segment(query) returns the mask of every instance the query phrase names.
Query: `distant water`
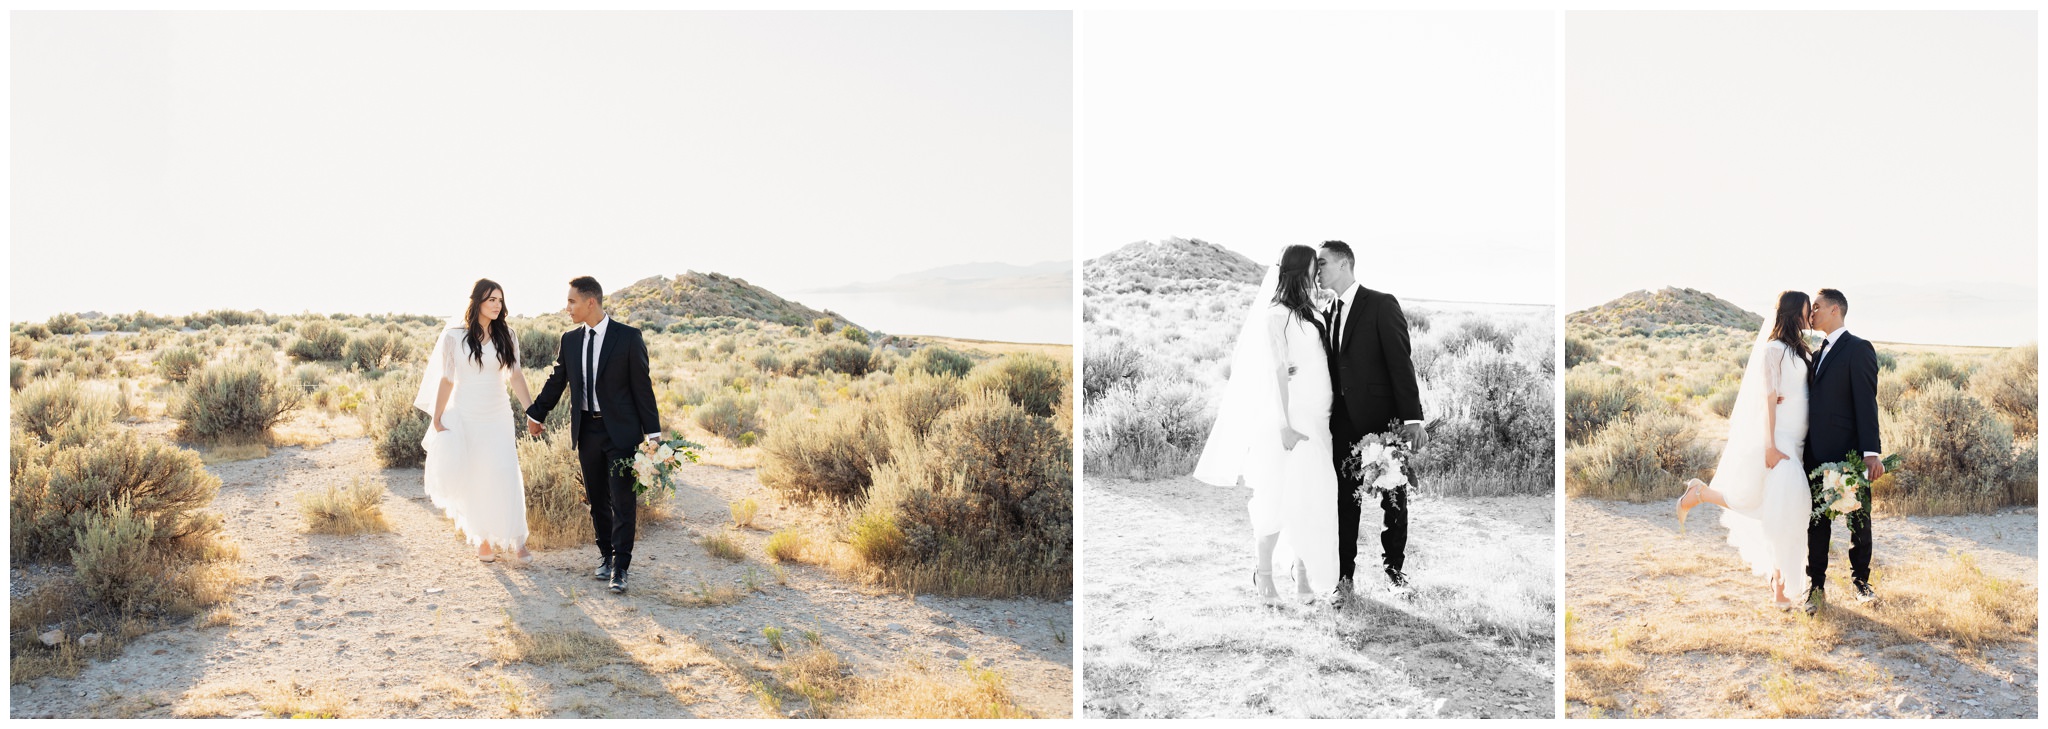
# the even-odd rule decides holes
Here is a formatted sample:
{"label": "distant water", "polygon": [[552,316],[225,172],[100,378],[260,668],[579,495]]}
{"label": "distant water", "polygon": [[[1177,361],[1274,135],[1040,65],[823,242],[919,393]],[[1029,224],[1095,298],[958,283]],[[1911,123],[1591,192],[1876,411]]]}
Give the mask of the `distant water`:
{"label": "distant water", "polygon": [[941,291],[843,292],[799,292],[791,297],[813,309],[829,309],[864,327],[892,334],[927,335],[1009,342],[1072,344],[1073,309],[1069,291],[1061,289],[954,289]]}

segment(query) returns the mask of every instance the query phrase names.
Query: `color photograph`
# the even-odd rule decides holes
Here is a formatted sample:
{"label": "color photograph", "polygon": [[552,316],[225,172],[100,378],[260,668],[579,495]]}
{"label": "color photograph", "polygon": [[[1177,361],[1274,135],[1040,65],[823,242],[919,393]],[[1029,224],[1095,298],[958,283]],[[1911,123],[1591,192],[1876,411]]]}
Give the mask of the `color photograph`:
{"label": "color photograph", "polygon": [[2034,13],[1572,13],[1566,13],[1565,639],[1568,718],[2038,718],[2037,24]]}
{"label": "color photograph", "polygon": [[10,716],[17,718],[1069,718],[1074,708],[1073,588],[1072,21],[1070,13],[37,13],[13,14],[10,385]]}

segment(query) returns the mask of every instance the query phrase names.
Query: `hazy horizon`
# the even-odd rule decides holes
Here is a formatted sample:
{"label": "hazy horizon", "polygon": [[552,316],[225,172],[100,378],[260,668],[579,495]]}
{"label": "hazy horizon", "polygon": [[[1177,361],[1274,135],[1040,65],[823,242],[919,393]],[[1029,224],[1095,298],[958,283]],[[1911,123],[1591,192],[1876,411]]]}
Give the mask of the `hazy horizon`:
{"label": "hazy horizon", "polygon": [[475,278],[500,281],[515,316],[557,310],[569,277],[591,274],[613,290],[649,276],[718,271],[781,294],[980,261],[1022,265],[1072,258],[1072,40],[1070,12],[361,12],[19,12],[12,15],[13,130],[10,321],[39,321],[58,311],[178,315],[215,309],[438,314],[458,310]]}
{"label": "hazy horizon", "polygon": [[2031,12],[1571,12],[1566,14],[1566,311],[1584,310],[1636,290],[1678,286],[1708,291],[1750,311],[1769,310],[1782,290],[1841,289],[1850,300],[1849,329],[1868,339],[1916,343],[2012,346],[2037,339],[2038,295],[2036,21]]}

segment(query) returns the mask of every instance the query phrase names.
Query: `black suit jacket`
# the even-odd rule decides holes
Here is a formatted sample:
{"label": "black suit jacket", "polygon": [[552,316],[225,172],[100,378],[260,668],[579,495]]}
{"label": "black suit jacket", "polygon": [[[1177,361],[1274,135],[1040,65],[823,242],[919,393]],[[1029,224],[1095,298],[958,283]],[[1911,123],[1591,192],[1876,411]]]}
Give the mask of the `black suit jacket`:
{"label": "black suit jacket", "polygon": [[1825,463],[1834,462],[1854,450],[1859,460],[1864,452],[1882,453],[1876,397],[1879,368],[1874,346],[1851,333],[1845,333],[1825,354],[1814,375],[1808,391],[1808,434],[1805,444],[1804,465],[1809,472]]}
{"label": "black suit jacket", "polygon": [[[632,449],[649,433],[659,433],[661,429],[649,371],[649,356],[640,330],[612,319],[606,326],[596,369],[595,391],[606,432],[617,449]],[[539,394],[526,412],[535,420],[544,422],[548,413],[557,405],[565,388],[571,393],[571,403],[578,417],[571,417],[572,447],[580,447],[582,422],[581,412],[588,409],[584,402],[583,349],[587,328],[579,327],[563,334],[557,362]]]}
{"label": "black suit jacket", "polygon": [[1398,301],[1393,295],[1360,287],[1352,305],[1343,313],[1341,345],[1330,353],[1332,386],[1345,407],[1351,423],[1361,434],[1386,432],[1390,421],[1423,420],[1417,377],[1412,363],[1408,324]]}

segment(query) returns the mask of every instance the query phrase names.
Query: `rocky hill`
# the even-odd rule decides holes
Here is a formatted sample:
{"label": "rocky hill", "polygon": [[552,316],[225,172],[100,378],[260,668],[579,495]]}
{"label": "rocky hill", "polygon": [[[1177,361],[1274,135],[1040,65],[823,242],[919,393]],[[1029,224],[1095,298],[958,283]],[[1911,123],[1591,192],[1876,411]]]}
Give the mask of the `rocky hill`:
{"label": "rocky hill", "polygon": [[606,308],[619,318],[636,324],[649,323],[664,327],[677,320],[689,317],[731,317],[794,325],[808,325],[821,318],[833,318],[835,327],[858,326],[829,310],[816,310],[739,279],[716,273],[700,273],[692,271],[670,278],[657,276],[644,279],[606,295]]}
{"label": "rocky hill", "polygon": [[1694,289],[1669,287],[1656,291],[1636,291],[1601,305],[1569,314],[1567,324],[1612,330],[1632,330],[1649,333],[1666,327],[1696,325],[1725,327],[1745,331],[1754,331],[1762,325],[1762,315],[1750,312],[1712,294]]}
{"label": "rocky hill", "polygon": [[1171,238],[1160,242],[1141,241],[1135,242],[1084,263],[1084,280],[1089,289],[1101,291],[1153,291],[1162,287],[1174,288],[1173,283],[1214,281],[1258,284],[1263,275],[1262,265],[1239,253],[1198,239]]}

